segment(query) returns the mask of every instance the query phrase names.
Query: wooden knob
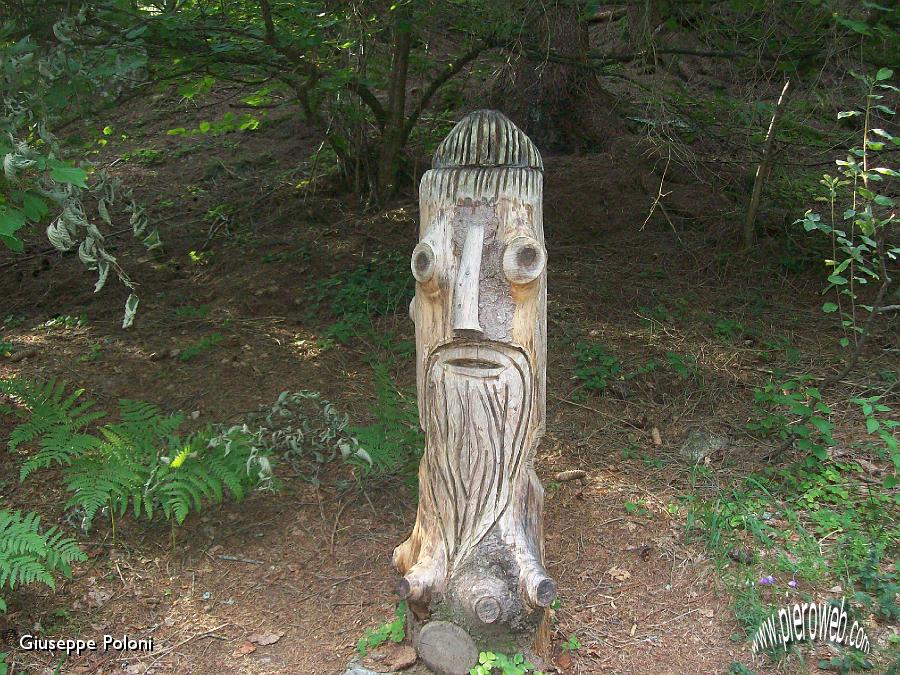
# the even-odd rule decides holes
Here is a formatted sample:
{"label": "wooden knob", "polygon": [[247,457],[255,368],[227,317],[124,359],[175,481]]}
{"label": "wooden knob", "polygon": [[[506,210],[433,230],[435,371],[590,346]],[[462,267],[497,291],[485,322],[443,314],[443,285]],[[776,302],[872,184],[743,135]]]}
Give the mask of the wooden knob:
{"label": "wooden knob", "polygon": [[503,257],[503,270],[506,277],[511,283],[522,284],[528,283],[539,277],[544,268],[546,260],[546,253],[544,247],[534,238],[527,236],[517,236],[507,244]]}
{"label": "wooden knob", "polygon": [[502,608],[501,604],[496,598],[489,596],[485,596],[478,599],[475,603],[475,613],[482,622],[486,624],[491,624],[497,621],[500,617],[502,613]]}

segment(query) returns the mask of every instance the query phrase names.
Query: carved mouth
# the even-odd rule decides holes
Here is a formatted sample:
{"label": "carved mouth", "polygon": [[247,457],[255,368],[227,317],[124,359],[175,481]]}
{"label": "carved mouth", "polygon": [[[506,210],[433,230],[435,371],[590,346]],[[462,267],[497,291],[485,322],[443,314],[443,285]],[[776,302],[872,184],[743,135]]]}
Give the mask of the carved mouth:
{"label": "carved mouth", "polygon": [[462,369],[480,371],[494,371],[501,370],[504,366],[498,363],[480,358],[462,358],[452,358],[446,361],[447,365],[453,366]]}
{"label": "carved mouth", "polygon": [[438,364],[460,375],[479,378],[490,378],[497,377],[507,369],[518,367],[521,371],[526,367],[524,354],[519,350],[506,344],[485,342],[472,342],[466,343],[452,342],[439,347],[432,355],[432,363]]}

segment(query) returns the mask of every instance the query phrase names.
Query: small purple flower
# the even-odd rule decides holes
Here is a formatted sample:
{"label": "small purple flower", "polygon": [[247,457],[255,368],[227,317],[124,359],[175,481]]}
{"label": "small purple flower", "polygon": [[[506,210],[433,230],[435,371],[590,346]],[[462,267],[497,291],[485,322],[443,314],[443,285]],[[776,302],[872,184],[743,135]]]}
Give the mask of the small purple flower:
{"label": "small purple flower", "polygon": [[794,579],[792,579],[792,580],[788,582],[788,586],[792,588],[796,588],[798,586],[798,582]]}
{"label": "small purple flower", "polygon": [[760,585],[773,585],[776,581],[775,577],[770,575],[768,576],[763,577],[759,580]]}

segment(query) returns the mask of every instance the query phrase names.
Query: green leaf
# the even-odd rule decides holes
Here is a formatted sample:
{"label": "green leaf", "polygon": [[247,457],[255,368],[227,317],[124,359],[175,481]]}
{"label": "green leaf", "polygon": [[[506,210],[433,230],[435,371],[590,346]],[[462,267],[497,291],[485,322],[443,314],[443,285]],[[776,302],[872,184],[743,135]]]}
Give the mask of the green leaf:
{"label": "green leaf", "polygon": [[882,195],[877,195],[874,197],[874,201],[877,205],[888,207],[893,206],[894,203],[893,200],[886,196]]}
{"label": "green leaf", "polygon": [[838,311],[838,305],[834,303],[830,302],[825,302],[822,307],[822,311],[826,313],[832,313]]}
{"label": "green leaf", "polygon": [[0,205],[0,235],[5,235],[10,236],[25,225],[26,217],[24,213],[18,209],[4,205]]}
{"label": "green leaf", "polygon": [[823,435],[829,435],[833,428],[833,424],[823,418],[817,417],[810,417],[809,423],[814,427]]}
{"label": "green leaf", "polygon": [[884,68],[879,69],[875,76],[876,81],[889,80],[893,75],[893,71],[889,68],[884,67]]}
{"label": "green leaf", "polygon": [[39,222],[49,213],[49,209],[42,198],[32,193],[24,193],[22,197],[23,206],[22,209],[27,219],[33,222]]}
{"label": "green leaf", "polygon": [[880,427],[878,420],[873,417],[866,418],[866,426],[867,432],[871,434],[876,432]]}
{"label": "green leaf", "polygon": [[24,249],[24,242],[20,239],[12,235],[0,234],[0,241],[9,249],[17,253],[21,253]]}
{"label": "green leaf", "polygon": [[75,185],[82,188],[86,188],[86,182],[87,172],[83,169],[71,165],[56,159],[52,159],[48,161],[48,165],[51,169],[51,178],[57,182]]}
{"label": "green leaf", "polygon": [[866,22],[843,17],[835,13],[834,17],[837,23],[861,35],[871,35],[870,28]]}
{"label": "green leaf", "polygon": [[827,279],[828,282],[835,285],[845,285],[849,282],[843,277],[835,274],[831,274]]}

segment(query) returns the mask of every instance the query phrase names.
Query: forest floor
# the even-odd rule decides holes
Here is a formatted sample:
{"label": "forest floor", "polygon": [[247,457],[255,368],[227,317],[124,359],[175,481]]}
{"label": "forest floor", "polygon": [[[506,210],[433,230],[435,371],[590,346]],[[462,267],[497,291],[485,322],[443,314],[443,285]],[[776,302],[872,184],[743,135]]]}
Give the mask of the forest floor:
{"label": "forest floor", "polygon": [[[725,579],[773,573],[779,584],[749,589],[770,610],[810,596],[834,596],[840,572],[786,586],[791,576],[746,535],[757,562],[749,566],[716,549],[687,515],[700,499],[714,505],[748,474],[761,469],[778,439],[762,441],[745,431],[755,406],[753,394],[779,367],[820,374],[837,370],[839,329],[821,311],[821,277],[801,260],[743,257],[720,235],[722,222],[739,222],[739,209],[687,171],[668,169],[630,136],[622,136],[602,154],[546,157],[545,224],[549,257],[547,432],[535,464],[546,489],[546,562],[561,591],[553,619],[553,655],[546,673],[723,673],[739,662],[759,671],[817,672],[817,661],[838,653],[823,643],[778,664],[750,655],[744,591]],[[125,293],[112,281],[99,295],[76,256],[42,252],[46,244],[35,240],[28,257],[0,265],[5,339],[30,358],[0,361],[0,377],[62,378],[111,409],[118,398],[142,399],[187,414],[190,424],[236,423],[286,390],[318,390],[358,425],[370,423],[377,406],[372,361],[382,360],[402,393],[414,386],[413,329],[405,314],[412,280],[395,312],[372,320],[393,346],[372,345],[365,335],[339,340],[322,338],[341,318],[312,303],[326,281],[377,260],[408,277],[407,257],[416,242],[417,206],[413,195],[374,215],[326,192],[299,189],[319,142],[292,114],[271,114],[254,132],[171,136],[164,131],[222,117],[235,95],[222,90],[196,106],[170,94],[135,102],[116,112],[95,160],[133,187],[159,226],[165,252],[150,255],[122,236],[116,253],[140,287],[142,303],[133,329],[120,329]],[[350,467],[336,462],[323,468],[318,486],[281,467],[282,489],[193,514],[178,531],[174,548],[166,525],[121,518],[115,540],[104,518],[80,538],[90,556],[57,591],[28,587],[15,594],[5,621],[17,630],[53,635],[154,637],[153,653],[91,653],[66,661],[62,673],[342,673],[364,631],[391,619],[396,603],[390,555],[412,528],[417,501],[406,480],[371,480],[358,489]],[[43,512],[48,523],[63,523],[65,494],[52,469],[21,485],[15,479],[19,457],[0,452],[0,495],[10,504]],[[576,376],[578,342],[619,366],[602,391]],[[692,462],[680,449],[692,429],[728,439],[716,452]],[[33,674],[56,665],[47,655],[12,651],[17,666]],[[879,334],[868,357],[867,373],[897,369],[876,347],[893,339]],[[836,413],[836,435],[848,448],[856,441],[851,410]],[[896,629],[873,615],[867,618],[870,640],[883,647]],[[583,469],[585,479],[560,482],[558,471]],[[658,192],[668,194],[648,219]]]}

